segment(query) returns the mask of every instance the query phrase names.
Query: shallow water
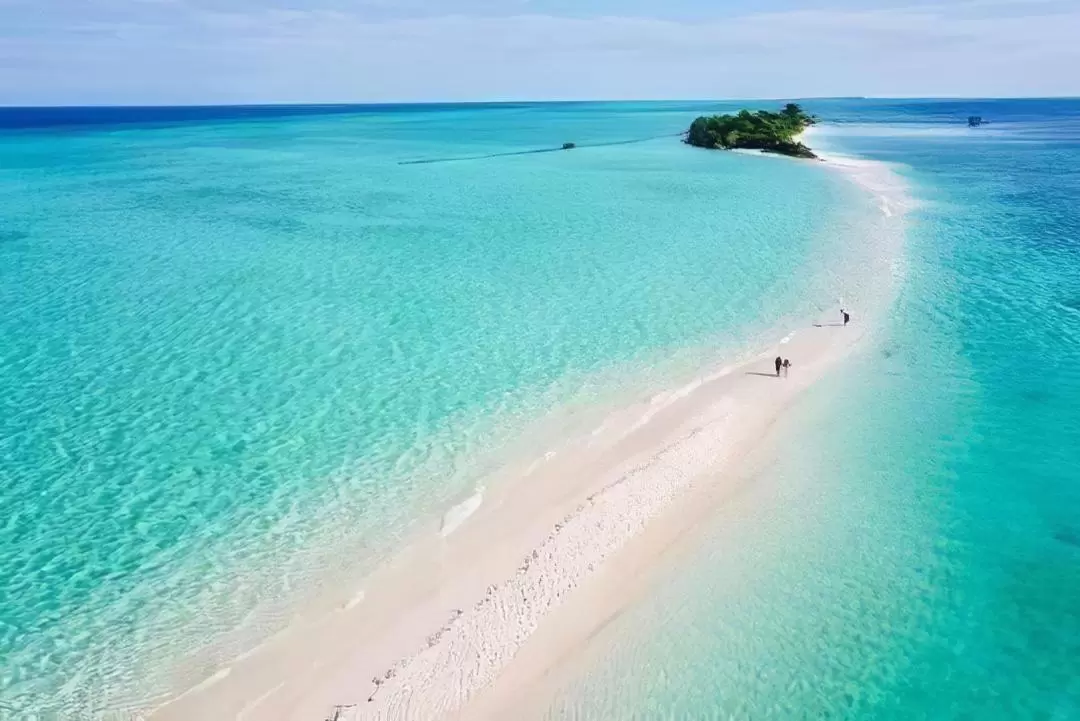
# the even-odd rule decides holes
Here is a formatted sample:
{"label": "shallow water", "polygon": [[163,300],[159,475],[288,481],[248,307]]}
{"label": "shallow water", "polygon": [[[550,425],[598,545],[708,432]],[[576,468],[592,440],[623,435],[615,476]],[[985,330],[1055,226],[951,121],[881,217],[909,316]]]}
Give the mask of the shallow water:
{"label": "shallow water", "polygon": [[[785,420],[747,478],[745,494],[673,558],[652,592],[601,634],[558,684],[547,715],[552,718],[702,719],[706,718],[1061,719],[1080,717],[1080,547],[1076,533],[1080,510],[1080,316],[1074,309],[1080,275],[1080,223],[1074,207],[1080,196],[1080,101],[850,102],[813,104],[812,109],[837,123],[817,139],[831,150],[902,163],[921,204],[910,220],[905,284],[875,343],[812,393]],[[968,114],[981,114],[993,123],[974,132],[962,126]]]}
{"label": "shallow water", "polygon": [[[273,110],[113,116],[87,128],[0,111],[0,166],[0,505],[0,703],[73,717],[142,706],[210,675],[334,583],[346,601],[356,594],[355,579],[426,519],[435,534],[441,515],[467,502],[502,447],[554,408],[594,407],[634,389],[652,388],[742,348],[756,333],[805,317],[834,301],[861,219],[878,208],[844,181],[812,164],[693,151],[670,138],[708,105],[677,103],[350,109],[282,117]],[[819,141],[834,150],[901,163],[921,204],[911,217],[903,287],[875,342],[789,414],[745,481],[746,493],[672,561],[656,591],[607,628],[568,670],[548,713],[559,718],[1069,718],[1080,715],[1080,526],[1080,299],[1077,217],[1080,101],[858,102],[813,103],[831,124]],[[584,146],[572,151],[458,160],[556,147],[569,140]],[[182,655],[199,662],[178,679],[169,670]],[[972,113],[993,121],[976,132],[961,124]]]}
{"label": "shallow water", "polygon": [[[845,233],[875,207],[847,184],[813,164],[695,151],[671,137],[708,106],[678,103],[358,109],[330,115],[243,110],[204,114],[135,111],[74,128],[62,117],[0,111],[0,218],[0,403],[0,506],[0,701],[68,718],[148,706],[217,672],[228,660],[280,628],[311,599],[328,592],[354,596],[357,579],[418,527],[466,500],[505,444],[556,408],[596,406],[636,388],[649,389],[744,346],[753,335],[816,311],[836,298]],[[569,140],[582,146],[572,151],[406,164],[558,147]]]}

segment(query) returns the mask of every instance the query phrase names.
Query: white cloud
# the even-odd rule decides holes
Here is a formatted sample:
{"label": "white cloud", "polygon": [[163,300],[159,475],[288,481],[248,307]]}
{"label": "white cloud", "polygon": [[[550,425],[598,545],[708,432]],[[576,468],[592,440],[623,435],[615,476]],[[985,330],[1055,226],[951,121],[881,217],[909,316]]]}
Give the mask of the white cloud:
{"label": "white cloud", "polygon": [[[828,95],[1028,95],[1080,93],[1072,68],[1080,67],[1080,49],[1072,36],[1080,24],[1080,9],[1055,0],[972,0],[962,3],[873,10],[806,10],[752,14],[704,22],[638,17],[569,18],[538,14],[480,18],[456,15],[375,21],[358,12],[277,8],[209,10],[174,3],[167,20],[144,21],[141,31],[129,21],[91,26],[74,24],[41,40],[19,43],[21,73],[0,75],[0,97],[9,102],[34,93],[62,102],[73,94],[109,102],[189,102],[328,101],[549,98],[766,97]],[[30,68],[33,89],[22,87]]]}

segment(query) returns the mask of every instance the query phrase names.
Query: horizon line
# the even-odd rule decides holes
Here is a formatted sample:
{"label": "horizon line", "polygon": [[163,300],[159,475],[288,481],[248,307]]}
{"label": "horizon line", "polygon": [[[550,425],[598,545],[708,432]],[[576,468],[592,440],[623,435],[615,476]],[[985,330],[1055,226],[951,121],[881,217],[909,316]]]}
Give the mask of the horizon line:
{"label": "horizon line", "polygon": [[805,101],[840,100],[906,101],[932,100],[937,101],[1054,100],[1080,100],[1080,95],[1049,95],[979,96],[945,95],[907,96],[893,95],[830,95],[826,96],[793,96],[696,98],[543,99],[455,100],[347,101],[279,101],[224,103],[154,103],[140,104],[98,103],[73,105],[55,104],[43,104],[27,105],[0,103],[0,110],[73,109],[189,108],[259,108],[290,107],[355,107],[459,105],[566,104],[606,103],[648,103],[681,102],[691,103],[752,101],[757,102],[792,100]]}

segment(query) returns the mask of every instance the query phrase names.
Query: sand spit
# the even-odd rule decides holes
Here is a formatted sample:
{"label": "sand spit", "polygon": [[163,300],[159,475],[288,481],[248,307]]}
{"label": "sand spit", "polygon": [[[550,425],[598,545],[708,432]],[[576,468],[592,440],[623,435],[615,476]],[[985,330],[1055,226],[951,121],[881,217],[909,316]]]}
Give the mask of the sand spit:
{"label": "sand spit", "polygon": [[[464,712],[485,718],[543,671],[625,601],[616,582],[581,592],[602,569],[618,566],[628,578],[638,564],[658,563],[662,538],[650,547],[649,534],[660,516],[667,530],[701,521],[677,502],[698,488],[730,482],[730,472],[801,392],[850,354],[873,329],[873,316],[889,304],[901,256],[903,211],[909,206],[902,182],[882,164],[825,156],[828,163],[879,198],[882,211],[871,242],[861,238],[865,277],[847,281],[842,293],[856,320],[843,328],[837,308],[777,335],[773,345],[743,364],[704,371],[695,381],[616,412],[582,443],[522,466],[522,479],[488,487],[445,517],[442,525],[344,596],[336,611],[301,623],[244,658],[208,675],[212,679],[153,712],[154,720],[233,719],[316,721],[332,717],[339,706],[339,719],[444,719]],[[793,360],[790,377],[776,377],[771,362],[778,353]]]}

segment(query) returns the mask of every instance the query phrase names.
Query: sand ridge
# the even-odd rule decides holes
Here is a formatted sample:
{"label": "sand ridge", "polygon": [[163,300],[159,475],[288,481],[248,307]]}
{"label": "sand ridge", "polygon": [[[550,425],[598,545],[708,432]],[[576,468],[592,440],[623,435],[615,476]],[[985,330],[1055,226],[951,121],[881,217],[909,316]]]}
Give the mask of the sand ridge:
{"label": "sand ridge", "polygon": [[[890,294],[881,276],[895,276],[899,231],[872,248],[865,286],[846,294],[857,316],[851,327],[841,327],[838,307],[776,338],[773,345],[744,363],[705,371],[693,382],[613,415],[586,443],[536,461],[521,481],[483,494],[446,533],[433,533],[371,576],[337,612],[289,630],[189,692],[154,711],[151,719],[240,719],[321,721],[340,707],[340,719],[437,719],[467,711],[478,718],[496,714],[521,688],[619,607],[617,574],[609,575],[607,592],[580,592],[602,569],[623,568],[624,577],[634,572],[635,560],[657,562],[664,538],[649,542],[649,530],[662,516],[669,530],[700,519],[668,518],[695,487],[727,483],[730,470],[799,394],[858,347],[870,330],[871,306],[885,304]],[[882,199],[882,224],[895,231],[904,207],[902,186],[883,165],[830,158],[830,164]],[[771,362],[779,352],[795,364],[789,377],[776,377]]]}

